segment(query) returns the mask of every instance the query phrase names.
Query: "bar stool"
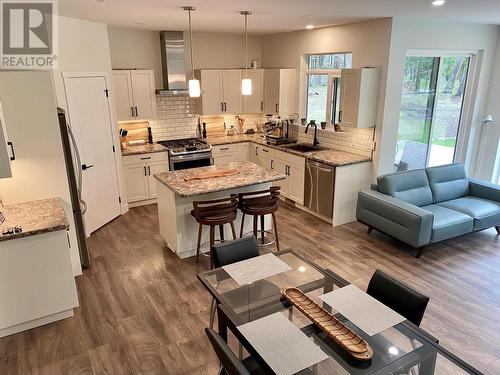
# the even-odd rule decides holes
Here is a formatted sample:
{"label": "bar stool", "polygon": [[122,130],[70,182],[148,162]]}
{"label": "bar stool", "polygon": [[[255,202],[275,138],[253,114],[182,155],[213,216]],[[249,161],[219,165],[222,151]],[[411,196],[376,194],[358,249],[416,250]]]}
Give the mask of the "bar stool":
{"label": "bar stool", "polygon": [[[280,186],[274,186],[269,189],[254,192],[242,193],[238,193],[239,208],[243,214],[241,223],[240,234],[242,238],[244,225],[245,215],[249,215],[253,216],[253,233],[256,239],[259,240],[258,235],[260,232],[261,236],[261,241],[259,246],[268,246],[276,242],[277,251],[280,251],[277,225],[275,213],[278,209],[279,205]],[[264,230],[264,217],[269,214],[272,216],[274,231],[274,240],[265,243],[265,234],[271,232]],[[260,216],[260,230],[258,230],[258,220]]]}
{"label": "bar stool", "polygon": [[[238,202],[236,194],[232,194],[228,197],[214,200],[200,201],[193,201],[193,208],[191,214],[199,224],[196,255],[196,261],[198,261],[201,247],[201,241],[203,225],[208,225],[210,228],[210,246],[215,245],[215,227],[218,226],[220,235],[220,242],[224,241],[224,224],[230,224],[233,236],[233,239],[236,239],[236,233],[234,225],[234,221],[237,216],[237,212]],[[213,263],[211,258],[210,261],[210,268],[212,268]]]}

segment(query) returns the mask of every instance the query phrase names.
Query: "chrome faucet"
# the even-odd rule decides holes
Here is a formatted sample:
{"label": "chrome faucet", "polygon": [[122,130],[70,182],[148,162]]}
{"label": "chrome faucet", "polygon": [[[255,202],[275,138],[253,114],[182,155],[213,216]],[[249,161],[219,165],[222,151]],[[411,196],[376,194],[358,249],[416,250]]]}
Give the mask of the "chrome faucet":
{"label": "chrome faucet", "polygon": [[314,134],[313,143],[313,147],[317,146],[319,144],[319,140],[317,138],[317,123],[316,125],[315,121],[311,121],[311,122],[307,124],[305,131],[306,135],[308,132],[309,126],[314,126]]}

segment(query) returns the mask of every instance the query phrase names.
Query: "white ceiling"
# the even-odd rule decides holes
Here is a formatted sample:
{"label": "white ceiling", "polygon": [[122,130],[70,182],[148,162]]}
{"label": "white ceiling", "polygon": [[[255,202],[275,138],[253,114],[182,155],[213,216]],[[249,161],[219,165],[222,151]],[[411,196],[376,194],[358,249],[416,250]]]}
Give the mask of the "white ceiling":
{"label": "white ceiling", "polygon": [[491,24],[500,24],[500,0],[450,0],[442,7],[437,8],[430,5],[431,0],[102,0],[59,0],[60,15],[95,21],[117,26],[150,30],[185,30],[187,26],[187,13],[180,8],[184,5],[191,5],[197,7],[192,16],[194,31],[225,32],[237,32],[242,30],[243,18],[239,13],[240,10],[250,10],[254,13],[249,19],[249,28],[252,33],[264,34],[304,29],[307,24],[313,24],[317,27],[349,23],[365,19],[396,16],[430,17],[460,21]]}

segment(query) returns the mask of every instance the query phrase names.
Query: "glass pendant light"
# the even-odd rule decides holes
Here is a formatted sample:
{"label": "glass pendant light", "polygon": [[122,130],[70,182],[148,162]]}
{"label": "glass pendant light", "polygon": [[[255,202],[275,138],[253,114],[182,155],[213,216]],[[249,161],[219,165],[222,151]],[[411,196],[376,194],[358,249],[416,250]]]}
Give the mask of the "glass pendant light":
{"label": "glass pendant light", "polygon": [[244,17],[245,21],[244,27],[245,31],[245,66],[244,77],[243,75],[241,90],[242,88],[242,95],[247,96],[253,95],[252,94],[252,82],[250,78],[249,79],[247,75],[248,65],[248,35],[247,37],[248,22],[247,18],[251,13],[251,11],[241,11],[240,14],[245,16]]}
{"label": "glass pendant light", "polygon": [[195,78],[194,71],[195,70],[194,63],[193,42],[192,33],[191,16],[191,12],[195,10],[195,7],[189,6],[184,6],[183,9],[189,12],[188,13],[189,27],[190,49],[191,62],[192,74],[192,79],[190,79],[188,84],[189,92],[189,97],[200,97],[201,93],[200,82],[199,80]]}

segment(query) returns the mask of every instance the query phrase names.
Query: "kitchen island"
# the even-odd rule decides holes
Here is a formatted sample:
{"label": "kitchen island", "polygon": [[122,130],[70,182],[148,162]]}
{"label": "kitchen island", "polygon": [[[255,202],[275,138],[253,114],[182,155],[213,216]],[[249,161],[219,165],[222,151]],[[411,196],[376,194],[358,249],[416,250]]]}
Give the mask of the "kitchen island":
{"label": "kitchen island", "polygon": [[[203,201],[226,197],[232,194],[262,190],[269,188],[273,182],[285,179],[285,174],[268,170],[253,163],[244,161],[215,166],[182,170],[155,174],[154,176],[157,181],[159,225],[161,235],[166,242],[168,247],[181,258],[185,258],[195,255],[198,229],[198,224],[192,216],[193,201]],[[186,181],[195,174],[205,171],[230,170],[238,170],[238,174],[228,176]],[[202,251],[208,251],[209,234],[208,227],[203,230],[202,245]],[[251,220],[246,220],[244,233],[252,232],[252,224]],[[241,214],[239,211],[235,224],[238,234],[241,223]],[[233,238],[229,226],[225,226],[225,238]],[[270,218],[266,218],[265,229],[269,230],[271,226]]]}

